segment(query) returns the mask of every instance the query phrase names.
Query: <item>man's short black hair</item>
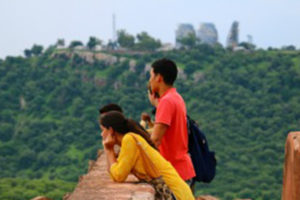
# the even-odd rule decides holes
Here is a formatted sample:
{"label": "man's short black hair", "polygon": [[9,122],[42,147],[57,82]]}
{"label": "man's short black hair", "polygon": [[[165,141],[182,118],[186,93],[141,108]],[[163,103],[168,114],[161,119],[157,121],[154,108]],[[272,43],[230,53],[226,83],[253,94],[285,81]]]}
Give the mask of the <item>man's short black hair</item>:
{"label": "man's short black hair", "polygon": [[174,81],[176,80],[178,71],[175,62],[169,59],[164,58],[162,59],[156,60],[152,65],[153,71],[155,74],[159,74],[163,77],[164,81],[167,85],[173,85]]}
{"label": "man's short black hair", "polygon": [[123,112],[122,108],[118,105],[113,103],[109,103],[111,104],[108,104],[104,106],[99,109],[99,113],[101,114],[111,111],[117,111],[123,113]]}

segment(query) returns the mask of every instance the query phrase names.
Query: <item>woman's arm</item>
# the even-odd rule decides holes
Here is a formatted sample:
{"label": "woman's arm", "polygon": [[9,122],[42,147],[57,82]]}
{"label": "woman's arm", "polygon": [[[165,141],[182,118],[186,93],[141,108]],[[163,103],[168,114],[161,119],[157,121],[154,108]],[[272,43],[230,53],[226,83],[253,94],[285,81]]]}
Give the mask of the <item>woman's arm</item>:
{"label": "woman's arm", "polygon": [[127,177],[135,166],[136,165],[137,155],[137,148],[135,140],[131,136],[126,134],[123,138],[121,146],[120,153],[116,162],[111,165],[110,170],[110,174],[114,181],[118,182],[122,182],[126,180]]}
{"label": "woman's arm", "polygon": [[113,164],[117,162],[116,156],[114,150],[115,140],[111,134],[109,134],[105,139],[104,137],[102,144],[103,142],[104,151],[106,155],[107,163],[107,169],[109,173],[110,171],[110,169]]}

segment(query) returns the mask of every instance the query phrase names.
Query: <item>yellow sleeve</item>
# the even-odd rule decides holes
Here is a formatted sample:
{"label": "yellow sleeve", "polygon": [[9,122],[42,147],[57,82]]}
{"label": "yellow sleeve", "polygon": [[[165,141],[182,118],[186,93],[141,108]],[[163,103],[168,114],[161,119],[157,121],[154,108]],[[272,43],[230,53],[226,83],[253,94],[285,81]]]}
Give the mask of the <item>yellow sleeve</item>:
{"label": "yellow sleeve", "polygon": [[137,154],[137,148],[136,143],[132,137],[133,136],[131,136],[127,134],[123,137],[119,156],[117,162],[112,165],[110,169],[110,174],[113,180],[117,182],[124,182],[134,166],[136,162],[137,157],[136,152]]}

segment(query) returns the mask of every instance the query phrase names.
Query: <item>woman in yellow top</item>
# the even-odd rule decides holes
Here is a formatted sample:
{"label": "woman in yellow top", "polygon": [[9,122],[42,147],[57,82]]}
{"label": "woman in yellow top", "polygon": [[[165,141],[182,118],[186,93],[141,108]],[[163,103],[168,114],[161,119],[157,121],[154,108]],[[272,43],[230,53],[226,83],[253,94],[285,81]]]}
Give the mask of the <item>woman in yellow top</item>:
{"label": "woman in yellow top", "polygon": [[[163,158],[155,148],[154,144],[151,142],[149,134],[138,127],[134,121],[124,117],[122,113],[116,111],[112,111],[100,116],[100,126],[102,130],[103,144],[104,150],[106,154],[108,170],[113,180],[117,182],[124,182],[129,174],[131,173],[141,180],[145,180],[149,175],[145,167],[145,162],[137,145],[141,145],[144,151],[150,159],[162,177],[164,181],[176,198],[178,200],[190,200],[194,199],[193,195],[188,185],[184,182],[171,164]],[[116,143],[121,147],[120,152],[118,158],[117,158],[113,148]]]}

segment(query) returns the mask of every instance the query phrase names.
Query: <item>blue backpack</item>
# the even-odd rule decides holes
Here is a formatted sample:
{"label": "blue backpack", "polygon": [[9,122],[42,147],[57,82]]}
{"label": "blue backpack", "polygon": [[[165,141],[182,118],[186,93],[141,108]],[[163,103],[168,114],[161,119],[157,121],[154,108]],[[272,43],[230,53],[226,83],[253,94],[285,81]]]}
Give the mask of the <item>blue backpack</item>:
{"label": "blue backpack", "polygon": [[188,129],[189,151],[195,171],[196,175],[193,179],[193,181],[203,182],[208,183],[212,181],[215,176],[216,171],[216,167],[217,161],[216,163],[215,153],[209,151],[208,144],[206,138],[204,134],[199,128],[195,121],[193,120],[189,117],[187,117]]}

